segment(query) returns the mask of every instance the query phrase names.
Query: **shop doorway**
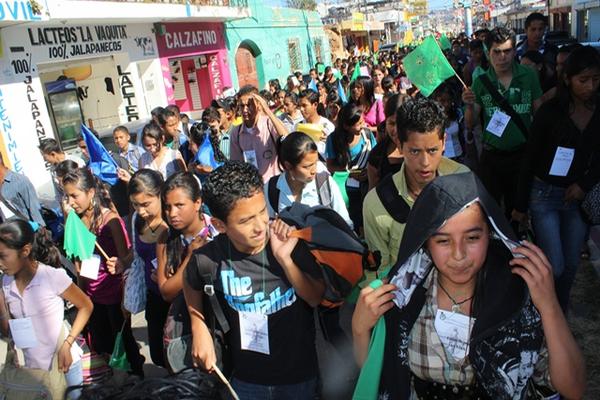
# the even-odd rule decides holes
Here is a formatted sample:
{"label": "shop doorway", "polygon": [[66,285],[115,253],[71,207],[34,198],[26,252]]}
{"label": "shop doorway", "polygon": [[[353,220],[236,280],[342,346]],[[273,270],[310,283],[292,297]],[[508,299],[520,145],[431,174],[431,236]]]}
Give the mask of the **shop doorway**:
{"label": "shop doorway", "polygon": [[235,61],[238,80],[238,84],[240,88],[246,85],[251,85],[259,88],[258,72],[257,67],[256,57],[249,45],[242,43],[236,52]]}
{"label": "shop doorway", "polygon": [[201,55],[191,58],[169,59],[170,70],[173,87],[173,92],[175,103],[182,112],[189,112],[200,111],[209,105],[213,97],[210,86],[206,83],[211,81],[208,66],[208,55]]}

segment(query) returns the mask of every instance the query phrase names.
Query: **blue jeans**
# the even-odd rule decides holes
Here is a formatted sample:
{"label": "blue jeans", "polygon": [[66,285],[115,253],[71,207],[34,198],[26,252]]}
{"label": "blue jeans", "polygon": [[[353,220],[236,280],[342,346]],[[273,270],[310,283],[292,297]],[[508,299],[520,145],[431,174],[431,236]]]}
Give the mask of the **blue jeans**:
{"label": "blue jeans", "polygon": [[271,386],[261,385],[244,382],[234,378],[232,381],[232,386],[241,400],[313,400],[317,398],[317,377],[307,381],[296,384]]}
{"label": "blue jeans", "polygon": [[553,268],[557,296],[563,311],[567,312],[570,292],[580,260],[581,250],[589,227],[582,217],[580,210],[580,203],[577,201],[565,203],[564,198],[566,189],[548,184],[535,178],[532,187],[529,207],[531,215],[533,227],[537,243],[547,256]]}
{"label": "blue jeans", "polygon": [[[67,383],[67,387],[78,386],[82,385],[83,381],[82,362],[79,360],[71,365],[69,369],[65,374],[65,378]],[[68,400],[75,400],[79,398],[81,394],[81,389],[76,389],[78,390],[73,390],[68,393]]]}

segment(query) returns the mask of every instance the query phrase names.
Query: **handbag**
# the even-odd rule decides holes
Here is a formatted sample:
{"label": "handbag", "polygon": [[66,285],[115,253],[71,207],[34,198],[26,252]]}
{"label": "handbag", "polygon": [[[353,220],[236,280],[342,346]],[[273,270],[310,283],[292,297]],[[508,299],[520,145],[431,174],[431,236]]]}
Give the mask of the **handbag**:
{"label": "handbag", "polygon": [[587,192],[581,204],[581,207],[583,211],[588,218],[591,224],[594,225],[600,224],[600,183],[597,183]]}
{"label": "handbag", "polygon": [[128,371],[132,369],[131,368],[127,356],[124,344],[122,337],[124,327],[128,320],[129,319],[125,319],[122,326],[121,330],[117,333],[113,350],[111,357],[109,361],[109,366],[114,369],[119,369],[124,371]]}
{"label": "handbag", "polygon": [[[50,371],[46,370],[34,368],[18,367],[16,364],[16,350],[11,341],[6,355],[6,359],[3,370],[0,373],[0,399],[5,400],[63,400],[66,390],[67,384],[64,373],[58,370],[58,358],[57,354],[53,356]],[[63,337],[65,332],[63,327],[58,337],[57,346],[57,353],[61,346]]]}
{"label": "handbag", "polygon": [[135,222],[137,217],[137,213],[134,213],[131,220],[131,234],[133,250],[133,261],[130,267],[126,272],[124,288],[124,292],[123,305],[124,309],[133,314],[139,313],[145,309],[146,303],[145,263],[137,253],[135,242]]}

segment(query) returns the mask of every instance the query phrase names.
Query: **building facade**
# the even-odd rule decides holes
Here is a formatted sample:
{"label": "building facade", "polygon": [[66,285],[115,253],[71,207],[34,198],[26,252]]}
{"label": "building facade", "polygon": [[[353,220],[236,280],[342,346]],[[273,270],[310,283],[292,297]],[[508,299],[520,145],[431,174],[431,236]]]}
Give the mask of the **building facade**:
{"label": "building facade", "polygon": [[296,71],[301,71],[305,73],[319,61],[327,65],[331,63],[329,41],[318,13],[295,9],[266,7],[261,0],[249,0],[249,7],[253,18],[230,21],[225,24],[225,32],[228,55],[228,63],[231,73],[231,78],[234,89],[249,84],[254,85],[261,89],[265,88],[270,79],[278,79],[284,85],[288,76]]}
{"label": "building facade", "polygon": [[0,151],[9,167],[29,177],[43,199],[54,199],[49,169],[38,150],[39,142],[46,138],[56,138],[66,152],[76,152],[81,123],[98,131],[101,137],[111,136],[113,127],[125,125],[135,132],[150,119],[150,111],[155,107],[175,103],[185,112],[194,113],[207,106],[213,97],[219,97],[226,86],[231,86],[224,34],[224,23],[232,19],[249,17],[250,13],[244,0],[203,0],[199,6],[193,1],[182,4],[172,4],[168,2],[142,3],[131,1],[117,3],[102,1],[58,0],[44,2],[44,6],[24,0],[19,0],[6,9],[7,1],[0,5]]}

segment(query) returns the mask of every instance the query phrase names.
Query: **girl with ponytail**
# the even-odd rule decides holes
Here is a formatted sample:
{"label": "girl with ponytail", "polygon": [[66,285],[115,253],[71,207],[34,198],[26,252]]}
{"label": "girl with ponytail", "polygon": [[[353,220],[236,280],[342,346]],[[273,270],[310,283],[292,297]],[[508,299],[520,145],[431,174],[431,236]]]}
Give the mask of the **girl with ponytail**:
{"label": "girl with ponytail", "polygon": [[[90,348],[97,353],[109,356],[112,352],[117,333],[122,330],[124,343],[128,359],[134,375],[143,376],[143,360],[131,330],[131,322],[129,316],[126,321],[121,310],[123,285],[123,272],[130,264],[132,260],[131,247],[123,221],[115,211],[108,193],[94,175],[87,169],[77,169],[66,174],[62,181],[68,204],[78,215],[91,232],[95,234],[97,243],[109,255],[108,260],[95,249],[95,253],[100,259],[99,271],[96,281],[79,275],[80,286],[91,299],[94,304],[94,310],[88,323]],[[76,264],[78,273],[81,266]]]}
{"label": "girl with ponytail", "polygon": [[[59,371],[65,373],[68,386],[80,385],[83,381],[80,358],[81,351],[74,342],[85,326],[92,312],[93,305],[90,299],[71,280],[63,268],[54,268],[60,265],[59,252],[52,242],[47,232],[42,227],[35,231],[30,223],[20,219],[3,223],[0,227],[0,269],[3,273],[2,280],[2,290],[0,294],[0,330],[5,337],[9,334],[9,319],[31,318],[36,346],[22,349],[25,360],[25,367],[51,370],[53,358],[57,357]],[[63,330],[64,304],[65,299],[78,309],[77,315],[70,330]],[[57,351],[59,339],[61,343]]]}

